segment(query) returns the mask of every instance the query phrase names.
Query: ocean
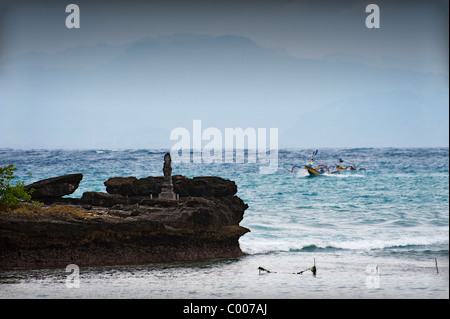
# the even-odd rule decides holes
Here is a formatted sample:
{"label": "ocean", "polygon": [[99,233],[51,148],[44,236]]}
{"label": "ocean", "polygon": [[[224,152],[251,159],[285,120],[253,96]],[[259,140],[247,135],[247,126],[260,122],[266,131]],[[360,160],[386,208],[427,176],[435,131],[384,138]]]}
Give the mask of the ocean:
{"label": "ocean", "polygon": [[[373,148],[339,149],[320,149],[315,158],[317,164],[333,165],[341,157],[346,165],[353,164],[366,169],[313,177],[306,176],[303,170],[290,171],[293,166],[307,164],[313,149],[281,149],[278,154],[278,170],[272,174],[260,174],[260,163],[173,163],[173,174],[181,174],[189,177],[215,175],[235,181],[238,187],[237,195],[249,205],[240,224],[252,231],[240,238],[240,246],[247,256],[231,260],[216,260],[204,262],[80,268],[80,288],[68,288],[66,282],[68,274],[64,269],[0,271],[0,298],[115,298],[196,299],[211,298],[246,299],[393,298],[449,298],[449,148]],[[111,177],[122,176],[162,176],[163,157],[167,150],[29,150],[0,149],[0,166],[15,164],[17,178],[28,184],[41,179],[72,173],[82,173],[84,177],[75,193],[69,196],[80,197],[86,191],[105,191],[104,181]],[[315,275],[309,270],[314,264],[317,271]],[[259,266],[271,272],[259,272]]]}

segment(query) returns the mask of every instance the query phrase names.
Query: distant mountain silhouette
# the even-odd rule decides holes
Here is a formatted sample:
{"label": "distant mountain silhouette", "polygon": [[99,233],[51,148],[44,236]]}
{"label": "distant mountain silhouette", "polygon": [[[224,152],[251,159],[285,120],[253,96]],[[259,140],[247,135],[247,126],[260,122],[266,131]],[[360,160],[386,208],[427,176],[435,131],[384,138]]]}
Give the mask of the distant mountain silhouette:
{"label": "distant mountain silhouette", "polygon": [[227,127],[278,127],[280,132],[279,144],[284,147],[323,146],[448,146],[448,122],[448,78],[443,74],[370,66],[360,62],[314,59],[300,59],[270,48],[264,48],[247,38],[236,36],[213,36],[182,34],[157,38],[148,38],[121,46],[101,45],[90,47],[79,47],[53,54],[29,53],[2,63],[0,71],[0,103],[2,111],[11,121],[0,129],[0,147],[44,143],[48,145],[70,145],[74,147],[169,147],[175,143],[169,140],[170,130],[180,126],[192,130],[192,119],[200,119],[204,128],[213,126],[222,130]]}
{"label": "distant mountain silhouette", "polygon": [[67,68],[71,69],[82,68],[94,68],[106,63],[110,60],[116,57],[125,51],[129,44],[119,45],[115,45],[100,43],[94,46],[78,46],[62,51],[51,54],[33,51],[8,59],[4,61],[0,61],[0,69],[6,67],[10,68],[15,67],[30,67],[37,66],[51,68]]}

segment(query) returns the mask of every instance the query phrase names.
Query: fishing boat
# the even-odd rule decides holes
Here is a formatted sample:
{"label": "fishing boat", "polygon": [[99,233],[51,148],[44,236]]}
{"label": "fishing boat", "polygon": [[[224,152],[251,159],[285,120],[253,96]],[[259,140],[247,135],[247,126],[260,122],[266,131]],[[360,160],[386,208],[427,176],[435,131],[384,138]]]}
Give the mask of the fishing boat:
{"label": "fishing boat", "polygon": [[359,167],[361,168],[357,168],[356,165],[357,164],[350,164],[349,166],[345,167],[343,165],[344,162],[340,156],[339,160],[339,164],[335,163],[336,172],[337,171],[345,171],[350,170],[348,171],[364,170],[365,172],[365,168]]}
{"label": "fishing boat", "polygon": [[360,170],[365,171],[366,169],[361,167],[357,168],[355,164],[349,165],[351,166],[344,167],[341,165],[335,164],[336,171],[356,171]]}
{"label": "fishing boat", "polygon": [[[319,166],[315,168],[310,165],[300,166],[295,165],[289,170],[288,168],[287,170],[294,174],[297,174],[297,170],[294,170],[297,168],[306,170],[309,176],[314,176],[321,175],[326,173],[330,173],[329,168],[324,165],[319,165]],[[336,173],[340,173],[338,172],[333,172]]]}
{"label": "fishing boat", "polygon": [[318,154],[318,150],[316,150],[312,153],[310,161],[307,165],[301,166],[296,165],[291,168],[290,172],[295,173],[294,168],[301,168],[307,171],[310,176],[316,176],[326,174],[340,174],[341,171],[345,171],[366,170],[363,168],[357,168],[355,164],[351,164],[350,166],[345,167],[341,164],[344,162],[340,156],[339,160],[339,164],[335,163],[334,167],[335,171],[330,171],[334,166],[329,166],[322,164],[320,164],[315,167],[314,162],[314,156]]}
{"label": "fishing boat", "polygon": [[311,176],[315,176],[325,174],[326,172],[330,173],[329,169],[330,168],[326,165],[321,164],[316,167],[313,167],[314,157],[318,152],[318,150],[314,150],[311,156],[311,158],[309,164],[299,167],[301,166],[296,165],[292,167],[290,171],[291,173],[295,173],[294,169],[297,168],[301,168],[307,171],[310,177]]}

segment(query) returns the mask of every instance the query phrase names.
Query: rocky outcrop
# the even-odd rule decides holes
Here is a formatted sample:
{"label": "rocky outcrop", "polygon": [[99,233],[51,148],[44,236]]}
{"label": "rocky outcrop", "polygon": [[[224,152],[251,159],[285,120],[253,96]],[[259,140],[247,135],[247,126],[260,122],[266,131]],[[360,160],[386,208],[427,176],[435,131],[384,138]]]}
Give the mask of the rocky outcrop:
{"label": "rocky outcrop", "polygon": [[219,177],[213,176],[208,176],[189,178],[182,176],[178,175],[173,177],[174,188],[174,192],[182,196],[207,197],[221,197],[232,196],[237,193],[237,187],[234,181],[227,180]]}
{"label": "rocky outcrop", "polygon": [[236,183],[217,177],[207,177],[189,178],[181,176],[173,176],[174,191],[180,194],[180,200],[150,198],[149,194],[156,194],[162,182],[162,178],[154,177],[139,179],[133,177],[121,178],[112,178],[105,182],[109,193],[95,192],[85,192],[81,198],[48,199],[47,204],[24,212],[19,210],[8,213],[0,213],[0,269],[25,268],[63,268],[72,263],[82,266],[141,264],[164,262],[195,261],[222,258],[235,258],[243,255],[239,245],[239,238],[250,230],[239,225],[248,206],[238,197],[234,195],[237,190]]}
{"label": "rocky outcrop", "polygon": [[115,177],[111,178],[104,182],[104,184],[106,187],[106,191],[110,194],[117,194],[125,196],[150,196],[151,193],[155,197],[161,192],[161,188],[163,180],[162,176],[155,177],[149,176],[149,177],[138,179],[135,177]]}
{"label": "rocky outcrop", "polygon": [[71,174],[67,175],[41,180],[32,184],[25,186],[26,191],[34,190],[31,195],[33,199],[37,200],[47,198],[56,198],[71,194],[78,188],[79,184],[83,177],[83,174]]}
{"label": "rocky outcrop", "polygon": [[[189,178],[181,175],[172,175],[173,191],[181,197],[186,197],[190,196],[199,197],[221,197],[232,196],[237,193],[237,187],[234,181],[227,180],[219,177],[209,176]],[[104,184],[106,187],[106,191],[111,194],[119,194],[125,196],[150,196],[151,193],[155,197],[160,193],[163,181],[163,177],[149,177],[138,179],[135,177],[116,177],[108,179]]]}

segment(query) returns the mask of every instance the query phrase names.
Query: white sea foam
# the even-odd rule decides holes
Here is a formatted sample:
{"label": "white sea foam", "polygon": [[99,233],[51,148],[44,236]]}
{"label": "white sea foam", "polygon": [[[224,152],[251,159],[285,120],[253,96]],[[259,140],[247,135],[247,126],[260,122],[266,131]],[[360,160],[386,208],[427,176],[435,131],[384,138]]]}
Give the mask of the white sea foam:
{"label": "white sea foam", "polygon": [[397,248],[398,249],[411,247],[437,245],[448,245],[449,241],[444,235],[425,237],[427,236],[414,237],[409,237],[393,239],[367,239],[345,240],[341,241],[314,239],[298,240],[278,239],[266,240],[262,239],[254,240],[249,240],[242,238],[240,242],[241,249],[246,253],[251,254],[256,254],[276,252],[301,251],[312,251],[324,249],[332,250],[335,249],[368,251],[373,250]]}
{"label": "white sea foam", "polygon": [[294,173],[296,177],[300,178],[309,176],[309,173],[304,169],[300,169],[298,170]]}

